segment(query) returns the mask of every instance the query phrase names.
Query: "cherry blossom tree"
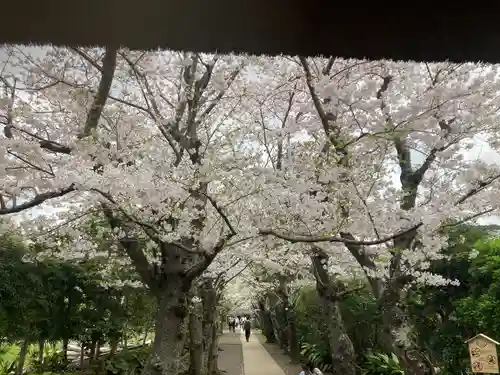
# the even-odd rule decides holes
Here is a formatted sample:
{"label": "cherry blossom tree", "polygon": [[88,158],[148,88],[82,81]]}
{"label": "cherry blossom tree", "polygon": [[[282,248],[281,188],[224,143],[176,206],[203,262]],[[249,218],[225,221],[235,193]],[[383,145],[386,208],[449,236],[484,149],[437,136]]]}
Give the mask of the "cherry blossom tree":
{"label": "cherry blossom tree", "polygon": [[250,262],[260,262],[284,275],[287,267],[307,268],[312,260],[316,281],[330,258],[328,276],[351,272],[350,261],[364,272],[381,307],[384,320],[383,345],[397,353],[413,372],[417,368],[407,357],[407,348],[398,344],[407,320],[400,303],[408,286],[419,281],[438,285],[452,282],[426,272],[430,261],[441,257],[439,250],[445,240],[441,228],[495,212],[500,168],[467,154],[480,139],[495,151],[498,147],[499,76],[495,67],[469,64],[427,64],[277,57],[225,56],[167,52],[141,52],[118,49],[81,49],[4,47],[1,75],[0,115],[5,136],[0,139],[0,215],[14,214],[49,204],[59,210],[54,218],[37,218],[30,232],[50,241],[50,233],[67,236],[72,256],[98,256],[102,249],[82,230],[89,214],[99,222],[98,236],[119,260],[132,266],[159,303],[150,373],[176,373],[184,340],[190,293],[195,279],[224,283]]}
{"label": "cherry blossom tree", "polygon": [[[158,302],[159,312],[157,316],[150,373],[176,373],[180,354],[184,342],[189,291],[194,280],[203,273],[213,260],[231,240],[237,241],[239,233],[231,218],[237,215],[244,224],[245,200],[254,190],[255,174],[246,172],[244,166],[259,162],[253,149],[244,145],[247,124],[238,122],[244,109],[245,89],[253,79],[245,57],[163,52],[135,52],[113,48],[102,49],[78,49],[5,47],[2,74],[1,116],[4,127],[1,158],[0,215],[18,213],[50,201],[53,207],[65,207],[68,213],[58,213],[59,222],[65,216],[64,222],[50,229],[46,218],[42,226],[45,232],[64,231],[68,222],[76,223],[90,211],[104,222],[100,230],[129,260]],[[74,224],[69,233],[73,239],[72,252],[95,251],[95,247]]]}
{"label": "cherry blossom tree", "polygon": [[498,130],[499,78],[496,67],[467,64],[420,64],[382,61],[378,62],[297,58],[296,63],[302,68],[304,85],[310,100],[304,100],[290,122],[288,133],[297,134],[298,128],[307,132],[306,141],[295,142],[286,162],[287,172],[272,186],[267,186],[268,205],[278,212],[279,227],[264,228],[261,233],[294,243],[309,243],[313,257],[326,255],[332,248],[345,247],[363,269],[380,304],[384,320],[383,343],[388,350],[396,352],[412,372],[418,371],[418,366],[406,354],[406,348],[399,337],[406,323],[404,310],[400,306],[405,290],[411,283],[422,282],[438,285],[451,282],[426,272],[430,261],[441,257],[439,251],[445,240],[441,230],[445,226],[474,219],[497,210],[497,182],[500,177],[500,170],[497,165],[466,155],[480,139],[494,150],[498,150]]}

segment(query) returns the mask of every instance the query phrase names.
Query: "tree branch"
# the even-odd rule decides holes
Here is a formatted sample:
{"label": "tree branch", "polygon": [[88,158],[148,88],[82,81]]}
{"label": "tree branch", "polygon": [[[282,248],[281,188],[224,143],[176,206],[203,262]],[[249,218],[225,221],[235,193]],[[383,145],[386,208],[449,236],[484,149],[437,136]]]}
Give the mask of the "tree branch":
{"label": "tree branch", "polygon": [[[153,268],[136,239],[126,237],[118,240],[120,244],[131,260],[136,270],[144,283],[150,287],[152,291],[156,291],[158,287],[152,272]],[[123,229],[121,220],[114,215],[112,210],[107,204],[102,204],[103,211],[108,222],[112,229]]]}
{"label": "tree branch", "polygon": [[478,182],[478,186],[471,189],[460,198],[459,199],[456,204],[460,204],[464,202],[471,197],[475,195],[485,189],[494,182],[499,179],[500,179],[500,174],[498,174],[484,180]]}
{"label": "tree branch", "polygon": [[0,209],[0,215],[5,215],[14,213],[18,213],[23,211],[37,206],[45,202],[45,201],[64,196],[69,193],[77,190],[74,184],[72,184],[68,187],[57,191],[42,193],[37,195],[32,199],[26,202],[19,205],[14,205],[13,207],[9,208]]}
{"label": "tree branch", "polygon": [[103,60],[102,73],[97,92],[94,98],[94,100],[88,114],[84,130],[81,136],[82,138],[91,134],[92,130],[96,129],[104,107],[108,98],[113,80],[116,67],[117,51],[117,47],[107,47]]}
{"label": "tree branch", "polygon": [[207,198],[211,204],[221,217],[227,226],[233,236],[237,234],[236,230],[235,230],[230,221],[228,217],[222,209],[222,208],[218,206],[217,202],[211,197],[207,194],[206,195]]}
{"label": "tree branch", "polygon": [[91,64],[91,65],[102,73],[104,72],[105,68],[102,67],[104,66],[101,66],[93,59],[86,53],[76,47],[70,47],[70,49],[79,55],[85,60]]}
{"label": "tree branch", "polygon": [[263,236],[270,235],[294,243],[307,243],[322,242],[343,243],[347,245],[363,245],[368,246],[382,244],[388,242],[405,235],[417,229],[423,225],[421,222],[409,228],[389,236],[383,237],[379,239],[367,241],[359,241],[344,237],[330,236],[291,236],[276,232],[272,230],[264,229],[259,230],[259,234]]}

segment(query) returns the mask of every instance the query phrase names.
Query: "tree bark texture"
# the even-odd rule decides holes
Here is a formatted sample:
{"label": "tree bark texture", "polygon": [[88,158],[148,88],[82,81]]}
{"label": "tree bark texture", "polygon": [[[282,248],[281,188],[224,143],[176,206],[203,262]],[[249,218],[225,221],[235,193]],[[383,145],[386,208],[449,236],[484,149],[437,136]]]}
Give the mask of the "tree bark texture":
{"label": "tree bark texture", "polygon": [[206,365],[206,371],[209,375],[213,371],[217,372],[217,368],[213,369],[213,359],[214,346],[217,346],[217,327],[216,323],[217,315],[217,292],[214,286],[214,282],[212,278],[204,278],[202,284],[201,293],[203,304],[203,342],[204,362]]}
{"label": "tree bark texture", "polygon": [[[190,343],[189,347],[190,355],[190,362],[189,375],[202,375],[204,367],[203,337],[203,307],[201,301],[194,301],[191,307],[189,317],[189,335]],[[199,293],[195,293],[196,296]]]}
{"label": "tree bark texture", "polygon": [[345,331],[341,314],[333,283],[327,271],[328,267],[328,255],[319,249],[315,249],[315,253],[311,256],[316,283],[316,288],[323,307],[322,309],[325,321],[327,322],[331,352],[333,369],[333,374],[344,375],[356,375],[354,346]]}
{"label": "tree bark texture", "polygon": [[16,375],[21,375],[23,374],[24,366],[28,352],[29,342],[26,338],[22,343],[19,355],[19,360],[18,365],[16,371]]}
{"label": "tree bark texture", "polygon": [[180,276],[178,280],[171,280],[170,286],[164,290],[158,299],[158,309],[155,321],[155,337],[153,343],[152,354],[148,365],[146,369],[146,374],[161,375],[165,375],[178,374],[181,356],[184,347],[186,332],[186,320],[188,316],[188,301],[190,285],[186,285]]}
{"label": "tree bark texture", "polygon": [[273,325],[269,311],[266,310],[265,304],[263,300],[259,300],[258,303],[259,312],[262,330],[265,337],[267,343],[275,343],[276,341]]}

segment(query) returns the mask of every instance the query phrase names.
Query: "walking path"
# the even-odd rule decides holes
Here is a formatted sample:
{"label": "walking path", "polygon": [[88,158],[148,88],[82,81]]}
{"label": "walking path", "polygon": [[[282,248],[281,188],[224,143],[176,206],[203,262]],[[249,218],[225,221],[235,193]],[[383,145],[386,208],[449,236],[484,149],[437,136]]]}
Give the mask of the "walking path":
{"label": "walking path", "polygon": [[219,337],[219,350],[220,348],[218,363],[222,375],[244,375],[244,367],[242,347],[239,333],[233,333],[225,330],[223,335]]}
{"label": "walking path", "polygon": [[221,350],[219,353],[219,367],[223,375],[287,375],[280,365],[276,362],[261,343],[259,339],[260,332],[252,332],[248,343],[244,335],[238,328],[235,333],[227,331],[219,338],[219,346]]}

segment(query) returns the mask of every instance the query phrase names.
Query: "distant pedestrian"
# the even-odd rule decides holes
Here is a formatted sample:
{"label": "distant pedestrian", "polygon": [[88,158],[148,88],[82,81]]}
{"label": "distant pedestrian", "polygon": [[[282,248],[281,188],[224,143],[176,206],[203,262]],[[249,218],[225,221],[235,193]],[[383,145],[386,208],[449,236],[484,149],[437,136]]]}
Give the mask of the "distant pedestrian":
{"label": "distant pedestrian", "polygon": [[232,317],[230,317],[229,320],[228,325],[230,333],[231,331],[234,332],[235,324],[235,319]]}
{"label": "distant pedestrian", "polygon": [[246,319],[243,325],[244,330],[245,334],[246,341],[249,342],[249,338],[251,333],[251,324],[250,319]]}

